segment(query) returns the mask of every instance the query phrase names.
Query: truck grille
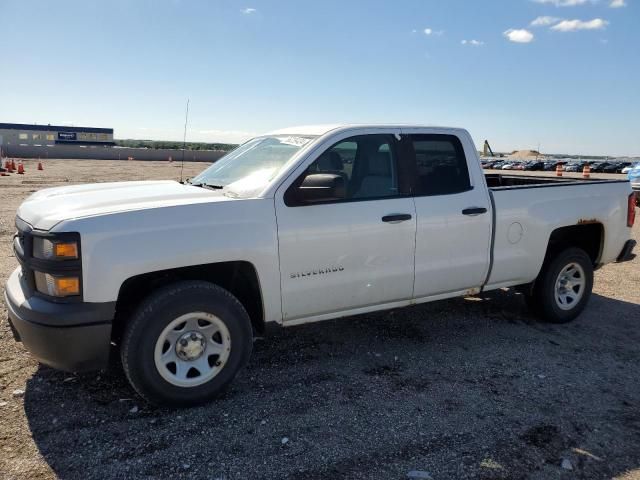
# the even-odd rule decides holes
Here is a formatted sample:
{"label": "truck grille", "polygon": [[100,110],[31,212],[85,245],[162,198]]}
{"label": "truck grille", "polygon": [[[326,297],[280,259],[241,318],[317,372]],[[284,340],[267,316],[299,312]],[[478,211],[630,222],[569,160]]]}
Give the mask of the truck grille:
{"label": "truck grille", "polygon": [[13,247],[15,256],[19,262],[22,270],[23,277],[30,291],[35,291],[35,283],[33,270],[28,267],[31,259],[32,251],[33,238],[30,226],[16,217],[16,225],[18,229],[14,237]]}
{"label": "truck grille", "polygon": [[25,240],[25,233],[23,232],[17,231],[15,237],[16,237],[17,245],[21,252],[24,252]]}

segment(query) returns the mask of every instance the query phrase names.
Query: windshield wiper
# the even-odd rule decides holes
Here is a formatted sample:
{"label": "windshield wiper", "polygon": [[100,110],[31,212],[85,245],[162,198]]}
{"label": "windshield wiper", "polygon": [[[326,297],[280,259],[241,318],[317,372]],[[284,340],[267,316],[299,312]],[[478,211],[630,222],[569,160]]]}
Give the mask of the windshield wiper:
{"label": "windshield wiper", "polygon": [[188,182],[193,186],[200,187],[215,190],[219,190],[224,189],[224,186],[220,185],[211,184],[204,182],[195,182],[197,183]]}

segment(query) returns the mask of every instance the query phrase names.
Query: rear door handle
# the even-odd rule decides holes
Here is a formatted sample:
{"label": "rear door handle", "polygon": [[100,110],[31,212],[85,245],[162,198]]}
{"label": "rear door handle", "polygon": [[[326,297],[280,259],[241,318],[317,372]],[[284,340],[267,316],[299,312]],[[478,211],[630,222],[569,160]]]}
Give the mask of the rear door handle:
{"label": "rear door handle", "polygon": [[464,215],[473,216],[483,214],[487,212],[487,208],[481,207],[470,207],[463,210],[462,209],[462,214]]}
{"label": "rear door handle", "polygon": [[384,222],[391,223],[397,223],[409,220],[413,217],[409,214],[390,214],[392,215],[387,215],[382,217],[382,221]]}

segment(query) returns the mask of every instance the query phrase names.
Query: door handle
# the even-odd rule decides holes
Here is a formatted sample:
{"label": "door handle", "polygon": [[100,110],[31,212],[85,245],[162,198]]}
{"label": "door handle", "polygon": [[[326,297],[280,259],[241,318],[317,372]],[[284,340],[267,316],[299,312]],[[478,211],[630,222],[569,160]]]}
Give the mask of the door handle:
{"label": "door handle", "polygon": [[461,211],[463,215],[473,216],[483,214],[487,212],[487,208],[481,207],[469,207]]}
{"label": "door handle", "polygon": [[409,220],[413,217],[409,214],[390,214],[392,215],[387,215],[382,217],[382,221],[384,222],[391,223],[397,223]]}

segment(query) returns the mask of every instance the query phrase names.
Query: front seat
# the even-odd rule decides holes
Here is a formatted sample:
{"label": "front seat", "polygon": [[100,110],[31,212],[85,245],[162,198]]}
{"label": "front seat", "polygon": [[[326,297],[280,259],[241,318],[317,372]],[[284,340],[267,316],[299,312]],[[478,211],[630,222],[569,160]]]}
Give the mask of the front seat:
{"label": "front seat", "polygon": [[395,193],[393,187],[391,163],[391,159],[389,154],[385,152],[378,152],[369,157],[367,174],[362,178],[359,188],[354,193],[353,198],[378,197],[389,196]]}

